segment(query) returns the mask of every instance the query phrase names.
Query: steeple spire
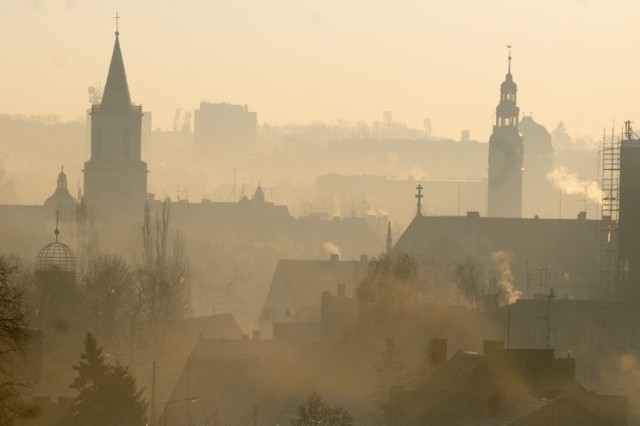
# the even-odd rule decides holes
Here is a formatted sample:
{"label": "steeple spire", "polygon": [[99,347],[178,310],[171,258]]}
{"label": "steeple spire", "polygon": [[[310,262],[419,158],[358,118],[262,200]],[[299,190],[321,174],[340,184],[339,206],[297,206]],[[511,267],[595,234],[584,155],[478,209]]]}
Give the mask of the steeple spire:
{"label": "steeple spire", "polygon": [[131,105],[131,99],[126,76],[124,64],[119,42],[119,30],[118,21],[120,18],[116,12],[116,38],[103,96],[101,109],[105,111],[114,112],[120,111],[125,112],[129,112]]}
{"label": "steeple spire", "polygon": [[386,241],[386,253],[387,255],[391,254],[392,248],[392,238],[390,220],[388,222],[387,236]]}
{"label": "steeple spire", "polygon": [[512,57],[511,54],[511,50],[512,46],[511,45],[507,45],[508,51],[508,74],[511,74],[511,61]]}

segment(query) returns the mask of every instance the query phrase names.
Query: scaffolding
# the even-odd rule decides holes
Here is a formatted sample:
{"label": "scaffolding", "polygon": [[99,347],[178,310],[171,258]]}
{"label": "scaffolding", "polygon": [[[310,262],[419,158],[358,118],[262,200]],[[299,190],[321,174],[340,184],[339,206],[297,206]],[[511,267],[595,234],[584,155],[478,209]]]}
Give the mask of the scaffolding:
{"label": "scaffolding", "polygon": [[618,232],[620,191],[619,187],[620,177],[620,141],[612,131],[611,136],[603,135],[602,162],[602,190],[601,235],[600,253],[601,257],[601,277],[605,297],[614,297],[619,284],[620,276],[620,270],[618,250]]}

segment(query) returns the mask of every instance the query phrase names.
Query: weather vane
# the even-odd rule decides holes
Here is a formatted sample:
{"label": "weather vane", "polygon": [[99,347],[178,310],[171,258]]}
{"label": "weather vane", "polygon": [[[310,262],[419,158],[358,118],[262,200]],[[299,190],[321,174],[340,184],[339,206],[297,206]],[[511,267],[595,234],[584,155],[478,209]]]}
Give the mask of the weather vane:
{"label": "weather vane", "polygon": [[115,35],[118,36],[119,36],[119,20],[120,18],[118,12],[116,12],[116,16],[114,18],[116,22],[116,31]]}

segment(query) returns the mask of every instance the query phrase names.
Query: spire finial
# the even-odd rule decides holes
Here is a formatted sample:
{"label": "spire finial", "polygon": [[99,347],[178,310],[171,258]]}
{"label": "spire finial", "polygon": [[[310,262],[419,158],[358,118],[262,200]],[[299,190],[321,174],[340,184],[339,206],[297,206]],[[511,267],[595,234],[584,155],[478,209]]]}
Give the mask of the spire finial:
{"label": "spire finial", "polygon": [[119,35],[119,20],[120,18],[118,12],[116,12],[116,16],[114,17],[116,24],[116,30],[115,34],[117,38]]}
{"label": "spire finial", "polygon": [[512,57],[511,54],[511,50],[512,46],[510,45],[505,46],[508,48],[508,74],[512,73],[511,72],[511,61]]}
{"label": "spire finial", "polygon": [[56,210],[56,215],[55,213],[56,221],[56,227],[54,232],[55,236],[55,242],[58,242],[58,235],[60,234],[59,227],[59,220],[60,214],[59,210]]}
{"label": "spire finial", "polygon": [[62,165],[61,168],[61,173],[64,173],[64,165]]}

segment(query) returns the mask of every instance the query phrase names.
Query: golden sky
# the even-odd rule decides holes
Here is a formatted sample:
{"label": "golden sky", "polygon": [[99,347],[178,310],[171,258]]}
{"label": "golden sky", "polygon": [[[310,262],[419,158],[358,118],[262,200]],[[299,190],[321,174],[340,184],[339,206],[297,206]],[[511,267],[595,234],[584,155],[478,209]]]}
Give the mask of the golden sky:
{"label": "golden sky", "polygon": [[392,111],[395,119],[420,128],[424,117],[430,117],[435,134],[458,138],[462,129],[470,129],[473,138],[488,140],[500,85],[506,71],[506,44],[513,44],[513,75],[519,86],[520,109],[551,129],[562,119],[572,135],[589,135],[599,139],[603,128],[638,118],[640,65],[639,38],[640,0],[121,0],[0,0],[0,113],[55,114],[67,118],[81,118],[88,103],[87,88],[105,80],[113,43],[115,11],[120,12],[121,43],[133,100],[153,113],[154,127],[170,128],[176,108],[193,109],[203,100],[246,104],[258,113],[258,121],[280,124],[315,120],[380,120],[384,109]]}

